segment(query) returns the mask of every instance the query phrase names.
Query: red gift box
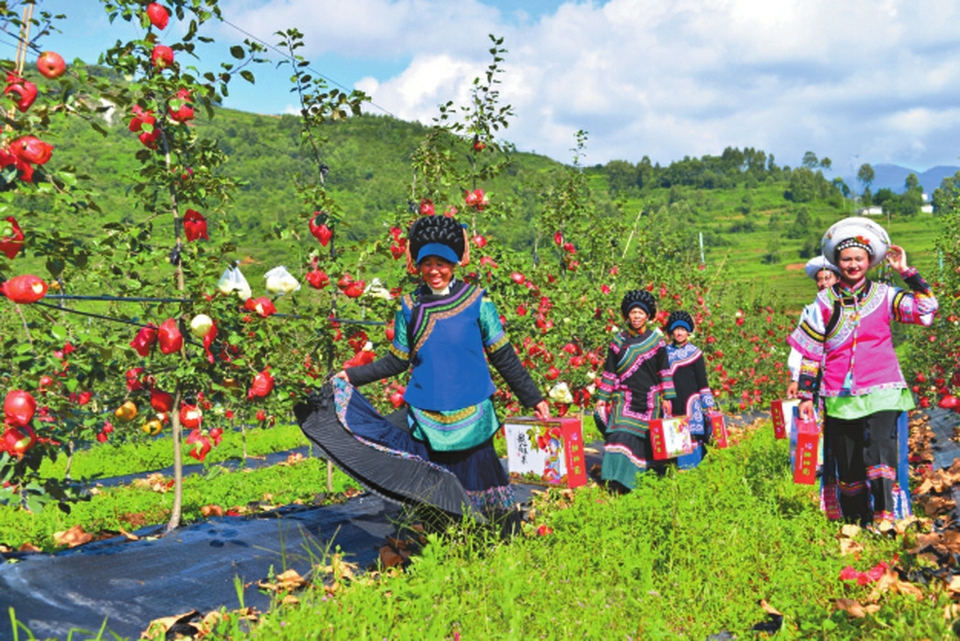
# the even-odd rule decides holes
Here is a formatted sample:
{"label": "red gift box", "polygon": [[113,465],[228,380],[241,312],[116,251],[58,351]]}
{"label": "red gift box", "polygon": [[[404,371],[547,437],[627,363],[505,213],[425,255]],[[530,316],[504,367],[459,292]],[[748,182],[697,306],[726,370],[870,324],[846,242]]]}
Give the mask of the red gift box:
{"label": "red gift box", "polygon": [[693,452],[694,447],[689,429],[688,420],[685,416],[665,419],[654,419],[649,422],[649,431],[654,459],[659,460],[669,459]]}
{"label": "red gift box", "polygon": [[709,418],[712,430],[712,439],[714,447],[720,449],[724,449],[728,447],[728,434],[725,425],[723,415],[719,412],[712,411],[707,413]]}
{"label": "red gift box", "polygon": [[816,482],[819,446],[820,442],[820,430],[816,419],[807,419],[797,418],[797,433],[796,456],[794,462],[794,483],[811,485]]}
{"label": "red gift box", "polygon": [[791,423],[794,419],[794,415],[793,411],[800,403],[799,399],[782,399],[773,401],[771,407],[772,420],[776,439],[780,439],[787,438],[790,432]]}
{"label": "red gift box", "polygon": [[530,483],[550,485],[561,485],[572,488],[587,484],[587,473],[580,417],[568,417],[543,420],[530,417],[515,417],[504,421],[504,432],[507,445],[508,465],[510,477],[515,480]]}

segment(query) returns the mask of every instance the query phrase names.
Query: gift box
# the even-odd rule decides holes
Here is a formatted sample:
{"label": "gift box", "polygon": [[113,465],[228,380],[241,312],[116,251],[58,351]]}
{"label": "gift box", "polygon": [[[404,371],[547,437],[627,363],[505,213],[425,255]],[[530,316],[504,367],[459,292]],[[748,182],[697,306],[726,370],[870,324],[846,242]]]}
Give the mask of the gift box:
{"label": "gift box", "polygon": [[783,399],[773,401],[771,407],[772,420],[776,439],[788,438],[794,417],[794,410],[800,403],[800,399]]}
{"label": "gift box", "polygon": [[724,449],[728,447],[728,435],[722,413],[713,411],[707,413],[711,428],[713,446],[719,449]]}
{"label": "gift box", "polygon": [[694,446],[689,429],[687,417],[676,417],[674,418],[656,419],[649,422],[649,431],[654,459],[659,460],[669,459],[693,452]]}
{"label": "gift box", "polygon": [[820,431],[818,423],[815,418],[805,419],[797,418],[796,425],[797,442],[796,447],[796,454],[794,462],[794,482],[800,484],[814,484],[817,478],[818,456],[820,445]]}
{"label": "gift box", "polygon": [[543,420],[530,417],[515,417],[504,421],[504,433],[507,444],[508,467],[511,479],[528,483],[563,486],[572,488],[586,484],[587,477],[581,421],[579,417],[568,417]]}

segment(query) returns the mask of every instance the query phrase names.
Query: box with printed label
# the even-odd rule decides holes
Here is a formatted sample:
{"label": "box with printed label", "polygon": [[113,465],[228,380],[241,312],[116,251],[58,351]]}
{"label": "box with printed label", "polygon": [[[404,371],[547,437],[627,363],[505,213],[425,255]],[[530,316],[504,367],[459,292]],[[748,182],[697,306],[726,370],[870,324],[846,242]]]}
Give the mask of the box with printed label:
{"label": "box with printed label", "polygon": [[674,418],[657,419],[649,421],[649,434],[655,460],[666,460],[690,453],[695,450],[689,429],[687,417],[676,417]]}
{"label": "box with printed label", "polygon": [[556,418],[544,420],[528,417],[515,417],[504,421],[504,434],[507,444],[509,474],[512,480],[529,483],[563,486],[572,488],[587,484],[587,474],[581,423],[579,418]]}
{"label": "box with printed label", "polygon": [[806,419],[798,418],[796,422],[797,429],[796,454],[794,462],[794,482],[800,484],[814,484],[817,478],[818,456],[820,445],[820,430],[816,419]]}
{"label": "box with printed label", "polygon": [[782,399],[773,401],[771,407],[772,420],[776,439],[788,438],[794,418],[794,410],[800,403],[800,399]]}
{"label": "box with printed label", "polygon": [[728,447],[728,435],[724,419],[722,413],[710,410],[707,414],[711,425],[713,447],[720,449],[724,449]]}

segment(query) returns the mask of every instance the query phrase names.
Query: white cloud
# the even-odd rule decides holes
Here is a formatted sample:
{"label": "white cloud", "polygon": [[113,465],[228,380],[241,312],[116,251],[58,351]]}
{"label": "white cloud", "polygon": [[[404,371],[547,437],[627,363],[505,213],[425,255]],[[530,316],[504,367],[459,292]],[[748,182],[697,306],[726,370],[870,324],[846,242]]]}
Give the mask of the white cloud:
{"label": "white cloud", "polygon": [[487,33],[505,35],[508,50],[501,90],[504,101],[512,104],[517,114],[507,134],[516,145],[567,161],[577,129],[589,130],[588,163],[620,158],[636,161],[644,154],[663,164],[686,155],[719,154],[725,146],[755,146],[776,154],[778,162],[796,165],[808,148],[844,167],[855,154],[874,162],[896,161],[920,167],[953,162],[960,151],[960,112],[953,106],[960,87],[960,38],[957,33],[960,6],[951,1],[861,0],[610,0],[606,2],[566,3],[541,18],[513,21],[477,0],[355,0],[345,3],[310,0],[235,0],[227,5],[234,21],[263,33],[294,24],[305,33],[310,53],[333,52],[352,59],[409,61],[403,71],[391,77],[366,77],[356,85],[373,95],[374,102],[401,118],[430,122],[440,102],[466,100],[470,83],[489,64]]}

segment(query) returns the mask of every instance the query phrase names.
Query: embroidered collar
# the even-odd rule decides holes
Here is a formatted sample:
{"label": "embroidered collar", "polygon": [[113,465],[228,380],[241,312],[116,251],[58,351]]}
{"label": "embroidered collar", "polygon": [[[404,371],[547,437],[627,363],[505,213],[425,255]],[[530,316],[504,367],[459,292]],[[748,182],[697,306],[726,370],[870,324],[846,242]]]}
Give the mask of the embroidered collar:
{"label": "embroidered collar", "polygon": [[840,282],[834,285],[830,290],[834,297],[840,301],[845,306],[849,306],[861,303],[871,295],[874,286],[873,282],[865,278],[851,288]]}

